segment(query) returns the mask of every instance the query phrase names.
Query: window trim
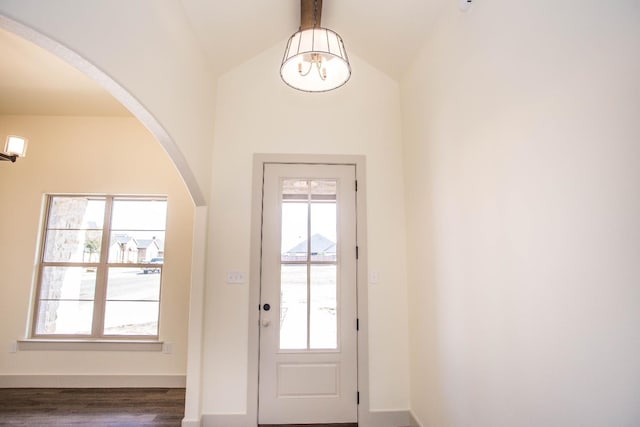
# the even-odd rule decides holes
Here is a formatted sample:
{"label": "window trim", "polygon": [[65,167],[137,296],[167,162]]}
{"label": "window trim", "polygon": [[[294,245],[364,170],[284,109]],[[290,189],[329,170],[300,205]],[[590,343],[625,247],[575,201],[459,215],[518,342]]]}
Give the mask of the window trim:
{"label": "window trim", "polygon": [[[162,298],[162,281],[164,264],[150,263],[109,263],[109,249],[112,231],[111,224],[114,200],[157,201],[168,203],[168,197],[164,195],[139,195],[46,193],[44,201],[45,205],[39,241],[34,299],[32,307],[30,334],[28,339],[22,341],[22,348],[48,346],[52,343],[63,343],[75,348],[81,343],[89,343],[95,346],[104,346],[104,343],[124,343],[124,349],[132,344],[137,344],[161,343],[160,337]],[[96,279],[93,302],[93,312],[90,334],[38,334],[37,329],[44,268],[52,266],[92,268],[96,268]],[[104,334],[104,323],[107,294],[108,273],[110,268],[143,268],[152,267],[159,270],[160,288],[158,298],[158,310],[157,329],[155,335],[126,335]],[[105,208],[102,228],[98,229],[102,232],[102,240],[100,248],[100,262],[76,262],[44,261],[52,202],[55,197],[105,199]],[[166,246],[166,224],[164,225],[165,241]]]}
{"label": "window trim", "polygon": [[168,352],[163,341],[151,339],[144,340],[136,339],[99,339],[63,338],[59,339],[47,338],[28,338],[30,339],[18,340],[16,350],[21,351],[143,351]]}

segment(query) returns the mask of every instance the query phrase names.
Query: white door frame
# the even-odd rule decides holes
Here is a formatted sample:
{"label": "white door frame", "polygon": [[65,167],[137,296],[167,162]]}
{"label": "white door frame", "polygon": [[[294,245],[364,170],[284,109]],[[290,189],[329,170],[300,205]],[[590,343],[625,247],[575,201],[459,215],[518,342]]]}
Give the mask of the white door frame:
{"label": "white door frame", "polygon": [[246,426],[257,425],[258,413],[259,318],[260,291],[262,192],[263,168],[265,163],[328,164],[355,165],[358,188],[356,196],[357,222],[356,230],[359,253],[357,268],[357,306],[359,323],[358,344],[358,385],[359,393],[358,420],[360,427],[366,427],[369,423],[369,379],[368,346],[368,309],[367,250],[365,156],[345,155],[267,154],[255,154],[253,160],[252,206],[251,229],[248,337],[247,406],[246,419],[240,424]]}

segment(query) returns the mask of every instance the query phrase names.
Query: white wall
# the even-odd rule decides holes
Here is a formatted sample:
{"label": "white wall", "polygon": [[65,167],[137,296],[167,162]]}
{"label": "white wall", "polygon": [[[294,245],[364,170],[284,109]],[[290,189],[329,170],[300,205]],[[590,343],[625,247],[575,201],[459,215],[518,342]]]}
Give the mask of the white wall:
{"label": "white wall", "polygon": [[51,50],[98,81],[141,120],[170,154],[180,171],[198,205],[205,204],[210,178],[210,159],[215,101],[215,79],[209,71],[179,2],[171,0],[115,0],[95,2],[80,2],[72,0],[60,0],[53,2],[44,2],[37,0],[0,0],[0,25]]}
{"label": "white wall", "polygon": [[418,421],[425,426],[604,426],[640,424],[640,225],[640,81],[640,4],[635,1],[493,1],[477,1],[469,14],[461,14],[453,4],[447,8],[402,84],[408,230],[411,367],[411,407]]}
{"label": "white wall", "polygon": [[[26,135],[30,140],[26,157],[13,164],[5,162],[0,163],[0,288],[0,382],[8,375],[159,375],[184,377],[186,371],[187,327],[189,303],[194,207],[188,191],[176,169],[160,145],[138,121],[132,118],[96,118],[29,116],[0,116],[0,139],[9,134]],[[160,339],[173,343],[173,353],[114,351],[21,351],[9,353],[12,343],[27,336],[27,325],[29,321],[36,255],[41,224],[43,197],[47,193],[148,194],[166,194],[168,198],[167,227],[160,316]]]}
{"label": "white wall", "polygon": [[247,407],[248,286],[225,285],[225,271],[249,271],[252,165],[253,153],[359,154],[367,156],[367,210],[369,253],[369,267],[380,272],[380,283],[369,288],[371,408],[381,410],[408,409],[408,357],[405,266],[405,240],[399,95],[398,84],[352,55],[354,72],[352,81],[338,91],[322,94],[308,94],[294,91],[281,82],[278,72],[284,41],[221,77],[217,89],[218,103],[215,135],[209,247],[203,368],[203,414],[244,413]]}

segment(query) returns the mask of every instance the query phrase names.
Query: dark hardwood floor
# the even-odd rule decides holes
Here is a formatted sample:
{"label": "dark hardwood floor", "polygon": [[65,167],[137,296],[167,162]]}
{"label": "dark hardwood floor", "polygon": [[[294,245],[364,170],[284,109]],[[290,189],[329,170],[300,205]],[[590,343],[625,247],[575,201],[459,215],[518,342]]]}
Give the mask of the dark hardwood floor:
{"label": "dark hardwood floor", "polygon": [[184,413],[185,389],[154,388],[136,389],[123,388],[125,389],[0,389],[0,426],[70,426],[131,427],[180,426]]}

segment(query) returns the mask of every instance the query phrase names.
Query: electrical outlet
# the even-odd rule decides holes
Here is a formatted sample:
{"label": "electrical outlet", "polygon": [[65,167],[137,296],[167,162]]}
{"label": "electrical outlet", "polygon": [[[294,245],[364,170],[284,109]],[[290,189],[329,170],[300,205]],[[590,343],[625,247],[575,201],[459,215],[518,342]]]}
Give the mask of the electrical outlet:
{"label": "electrical outlet", "polygon": [[163,343],[163,347],[162,350],[164,354],[171,354],[173,351],[173,343],[168,342],[164,342],[166,343]]}
{"label": "electrical outlet", "polygon": [[378,284],[379,282],[379,275],[378,271],[371,271],[369,275],[369,283],[373,285],[374,284]]}
{"label": "electrical outlet", "polygon": [[226,283],[231,284],[241,284],[245,283],[245,276],[243,272],[235,271],[230,271],[232,272],[227,272],[227,274]]}

